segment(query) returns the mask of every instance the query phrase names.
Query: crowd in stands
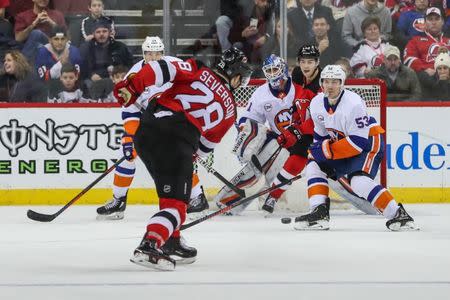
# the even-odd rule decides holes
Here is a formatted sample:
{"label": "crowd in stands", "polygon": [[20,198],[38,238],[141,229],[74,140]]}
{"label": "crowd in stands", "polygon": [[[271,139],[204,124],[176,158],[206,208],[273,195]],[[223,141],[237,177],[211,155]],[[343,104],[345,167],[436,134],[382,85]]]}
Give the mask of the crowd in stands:
{"label": "crowd in stands", "polygon": [[[156,15],[155,11],[163,8],[163,0],[134,1],[100,0],[0,0],[0,102],[45,102],[58,103],[81,102],[114,102],[111,93],[114,83],[120,81],[134,63],[140,59],[141,54],[127,44],[127,39],[145,39],[142,35],[132,35],[136,32],[132,30],[122,38],[117,38],[117,24],[114,16],[107,16],[104,9],[113,10],[125,9],[142,11],[141,18]],[[298,49],[304,45],[316,45],[321,54],[320,66],[336,63],[343,66],[349,78],[379,78],[385,81],[388,89],[388,101],[435,101],[450,100],[450,8],[444,0],[287,0],[287,52],[290,69],[298,71],[296,58]],[[200,54],[207,46],[215,56],[235,45],[244,51],[255,69],[254,76],[263,77],[260,68],[263,59],[273,53],[279,54],[282,29],[280,17],[280,0],[171,0],[172,9],[203,11],[203,16],[208,17],[209,29],[201,36],[191,36],[196,40],[193,55]],[[199,43],[200,39],[209,39],[216,42],[206,46]],[[179,53],[167,53],[175,56]]]}

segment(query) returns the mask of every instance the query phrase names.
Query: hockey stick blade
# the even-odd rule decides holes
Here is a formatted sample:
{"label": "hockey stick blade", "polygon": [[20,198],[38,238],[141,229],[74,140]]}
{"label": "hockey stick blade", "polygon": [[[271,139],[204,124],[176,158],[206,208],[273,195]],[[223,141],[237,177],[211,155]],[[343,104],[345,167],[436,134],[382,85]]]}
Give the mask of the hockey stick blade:
{"label": "hockey stick blade", "polygon": [[50,222],[55,219],[57,215],[49,215],[36,212],[30,209],[27,212],[27,217],[32,220],[42,222]]}
{"label": "hockey stick blade", "polygon": [[225,213],[238,206],[257,198],[283,186],[287,184],[290,184],[295,181],[301,178],[302,176],[301,175],[297,175],[289,180],[268,188],[257,193],[251,196],[244,198],[243,198],[229,206],[227,206],[210,214],[209,214],[198,219],[187,224],[182,225],[179,230],[184,230],[193,226],[197,224],[201,223],[218,215],[224,214]]}
{"label": "hockey stick blade", "polygon": [[63,212],[80,198],[105,177],[113,170],[122,162],[127,158],[123,157],[117,161],[109,168],[96,179],[85,188],[77,195],[60,209],[55,213],[50,215],[46,214],[39,213],[32,210],[27,210],[27,217],[32,220],[42,222],[51,222]]}

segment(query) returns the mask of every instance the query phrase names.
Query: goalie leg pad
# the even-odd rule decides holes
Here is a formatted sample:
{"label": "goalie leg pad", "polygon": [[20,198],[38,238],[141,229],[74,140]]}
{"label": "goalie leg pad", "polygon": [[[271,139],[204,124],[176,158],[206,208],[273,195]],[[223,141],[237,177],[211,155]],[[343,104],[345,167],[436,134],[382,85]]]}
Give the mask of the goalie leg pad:
{"label": "goalie leg pad", "polygon": [[[257,182],[261,175],[261,173],[255,174],[255,170],[251,163],[247,163],[230,181],[231,183],[241,189],[251,188]],[[236,194],[233,190],[226,186],[223,186],[219,192],[215,197],[214,200],[219,208],[223,208],[224,206],[228,206],[239,200],[240,196]],[[237,210],[233,209],[231,213],[236,213],[240,210],[244,210],[241,208]]]}

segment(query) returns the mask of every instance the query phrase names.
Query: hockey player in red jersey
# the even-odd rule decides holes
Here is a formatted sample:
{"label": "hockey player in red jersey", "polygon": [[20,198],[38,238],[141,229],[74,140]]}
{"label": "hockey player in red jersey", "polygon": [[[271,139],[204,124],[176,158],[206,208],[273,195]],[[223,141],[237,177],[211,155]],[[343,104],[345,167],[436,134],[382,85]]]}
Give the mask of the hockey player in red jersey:
{"label": "hockey player in red jersey", "polygon": [[128,78],[115,86],[114,93],[119,102],[125,106],[132,105],[147,86],[155,85],[160,86],[167,82],[172,82],[173,86],[167,90],[143,113],[140,126],[135,135],[134,144],[139,155],[154,179],[159,198],[160,210],[149,220],[144,237],[131,258],[132,262],[147,267],[165,270],[174,270],[176,262],[171,256],[176,255],[188,263],[195,261],[197,250],[184,244],[181,238],[179,228],[185,221],[187,203],[189,199],[192,181],[192,159],[195,154],[203,156],[212,151],[236,120],[236,105],[231,90],[248,83],[251,74],[251,70],[243,53],[234,47],[223,53],[214,70],[205,67],[198,61],[192,59],[185,62],[176,62],[168,63],[163,60],[147,64],[136,74]]}

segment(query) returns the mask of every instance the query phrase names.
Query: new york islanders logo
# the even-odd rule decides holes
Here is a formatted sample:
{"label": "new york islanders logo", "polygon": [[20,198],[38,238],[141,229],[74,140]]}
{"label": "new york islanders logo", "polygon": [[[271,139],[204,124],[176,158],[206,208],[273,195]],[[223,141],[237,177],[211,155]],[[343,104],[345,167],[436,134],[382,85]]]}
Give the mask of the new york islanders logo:
{"label": "new york islanders logo", "polygon": [[275,115],[274,119],[274,123],[276,127],[280,132],[287,128],[291,123],[291,116],[290,109],[283,109]]}
{"label": "new york islanders logo", "polygon": [[416,31],[420,32],[424,32],[425,28],[425,20],[422,16],[422,18],[418,18],[414,20],[412,26]]}

